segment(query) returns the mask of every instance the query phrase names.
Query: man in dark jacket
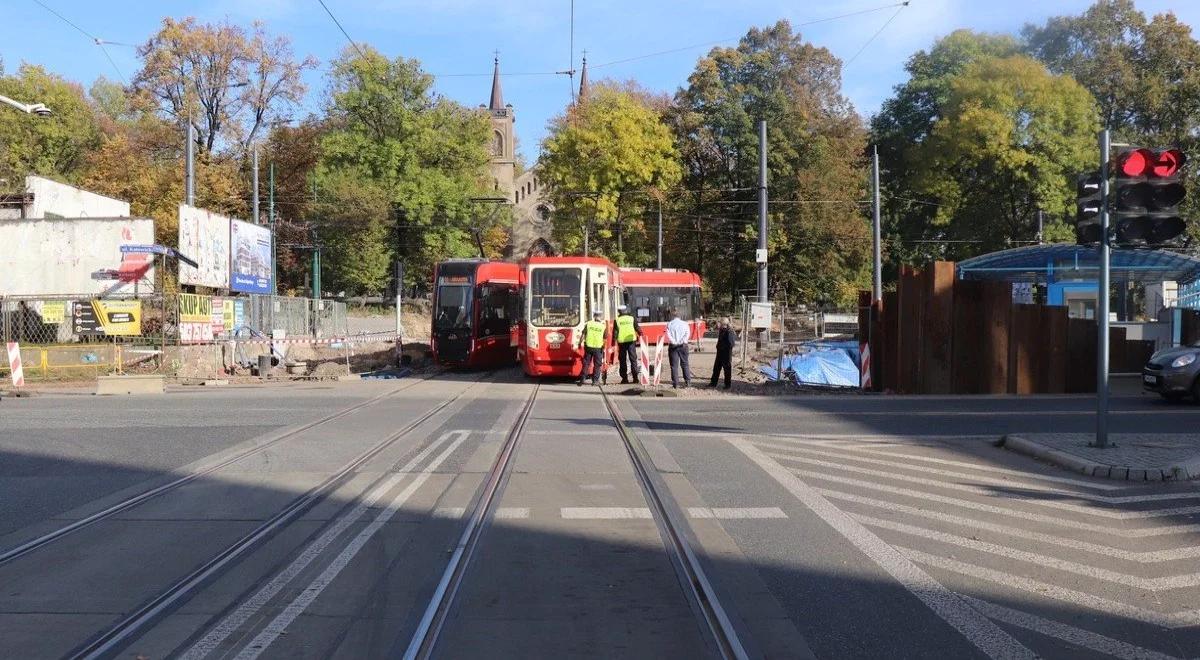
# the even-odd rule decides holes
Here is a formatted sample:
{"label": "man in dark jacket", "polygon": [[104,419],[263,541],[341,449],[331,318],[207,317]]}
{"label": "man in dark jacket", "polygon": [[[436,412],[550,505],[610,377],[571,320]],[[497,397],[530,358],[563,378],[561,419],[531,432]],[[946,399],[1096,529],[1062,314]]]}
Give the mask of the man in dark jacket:
{"label": "man in dark jacket", "polygon": [[732,356],[733,350],[736,343],[736,335],[733,331],[728,317],[722,317],[719,326],[715,360],[710,384],[713,388],[717,386],[720,373],[724,369],[724,389],[729,390],[731,386]]}

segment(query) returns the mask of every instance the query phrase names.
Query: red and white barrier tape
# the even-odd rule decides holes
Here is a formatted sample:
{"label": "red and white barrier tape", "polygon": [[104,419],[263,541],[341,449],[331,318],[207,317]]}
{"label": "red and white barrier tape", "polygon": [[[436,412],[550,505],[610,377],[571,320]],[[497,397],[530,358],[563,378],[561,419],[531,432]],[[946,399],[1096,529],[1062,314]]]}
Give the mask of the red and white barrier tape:
{"label": "red and white barrier tape", "polygon": [[395,333],[384,333],[386,334],[363,335],[353,335],[341,337],[316,338],[306,337],[285,338],[275,339],[265,338],[216,340],[212,343],[230,342],[253,345],[286,344],[309,344],[324,345],[350,343],[394,342],[397,337]]}

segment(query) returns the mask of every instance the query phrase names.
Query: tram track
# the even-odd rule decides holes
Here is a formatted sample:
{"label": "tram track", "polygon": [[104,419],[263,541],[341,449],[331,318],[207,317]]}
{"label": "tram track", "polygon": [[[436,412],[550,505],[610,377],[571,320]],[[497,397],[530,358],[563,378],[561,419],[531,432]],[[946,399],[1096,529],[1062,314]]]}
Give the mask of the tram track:
{"label": "tram track", "polygon": [[0,567],[54,543],[67,536],[115,516],[134,507],[176,490],[189,483],[259,454],[308,430],[343,418],[359,410],[400,393],[427,381],[429,378],[421,378],[315,420],[289,429],[266,441],[168,482],[131,496],[94,513],[6,550],[0,552]]}
{"label": "tram track", "polygon": [[[178,604],[188,598],[237,560],[258,547],[338,489],[364,465],[474,389],[469,385],[357,455],[315,486],[296,497],[256,528],[224,548],[202,564],[72,651],[66,656],[78,660],[111,657],[128,642],[145,631]],[[407,387],[398,388],[292,431],[287,437],[291,437],[305,429],[340,418],[364,406],[380,401],[417,384],[413,383]],[[262,445],[255,450],[221,463],[223,467],[267,447]],[[120,509],[125,510],[150,498],[142,498]],[[113,511],[105,517],[110,517],[120,511]],[[273,444],[285,438],[271,440]],[[212,469],[206,469],[205,474],[211,473]],[[192,478],[204,475],[197,473]]]}

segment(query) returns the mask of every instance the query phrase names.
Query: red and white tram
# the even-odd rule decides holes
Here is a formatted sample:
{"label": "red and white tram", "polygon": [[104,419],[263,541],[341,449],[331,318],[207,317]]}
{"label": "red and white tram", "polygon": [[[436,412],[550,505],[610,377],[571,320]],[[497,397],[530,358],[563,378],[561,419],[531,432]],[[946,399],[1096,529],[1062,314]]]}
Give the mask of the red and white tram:
{"label": "red and white tram", "polygon": [[431,346],[435,362],[440,365],[479,368],[510,366],[516,362],[520,288],[520,268],[519,264],[478,259],[458,259],[438,263],[435,268]]}
{"label": "red and white tram", "polygon": [[653,344],[664,335],[673,309],[678,311],[681,319],[688,322],[691,327],[692,341],[698,341],[706,331],[706,324],[701,313],[701,299],[702,281],[698,274],[680,269],[661,269],[621,268],[620,275],[625,303],[628,307],[629,313],[635,316],[648,344]]}
{"label": "red and white tram", "polygon": [[531,257],[521,263],[522,316],[520,321],[518,358],[526,374],[532,376],[578,377],[582,367],[583,350],[579,345],[584,323],[591,318],[593,310],[600,310],[604,321],[609,325],[609,341],[604,353],[606,365],[614,364],[617,356],[615,343],[610,339],[617,306],[621,300],[620,271],[603,257],[562,257]]}

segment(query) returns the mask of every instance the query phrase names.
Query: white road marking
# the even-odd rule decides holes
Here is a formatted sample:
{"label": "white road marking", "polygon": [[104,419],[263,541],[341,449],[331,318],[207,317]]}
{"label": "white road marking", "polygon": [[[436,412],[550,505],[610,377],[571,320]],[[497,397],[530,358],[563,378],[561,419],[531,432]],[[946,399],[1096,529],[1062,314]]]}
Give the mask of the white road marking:
{"label": "white road marking", "polygon": [[1078,591],[948,558],[940,557],[913,549],[897,547],[899,551],[911,560],[948,571],[996,583],[1001,585],[1094,610],[1109,615],[1114,615],[1168,628],[1178,628],[1200,625],[1200,610],[1187,610],[1171,613],[1163,613]]}
{"label": "white road marking", "polygon": [[1181,660],[1174,656],[1154,651],[1076,627],[964,595],[959,596],[992,619],[1039,633],[1099,653],[1125,660]]}
{"label": "white road marking", "polygon": [[1030,563],[1056,570],[1154,592],[1200,585],[1200,573],[1190,573],[1154,578],[1146,578],[1061,559],[1042,554],[1017,549],[984,541],[973,540],[961,535],[949,534],[901,523],[858,514],[851,514],[852,518],[871,527],[887,529],[909,535],[1024,562]]}
{"label": "white road marking", "polygon": [[604,491],[615,490],[616,486],[614,484],[604,483],[599,484],[583,484],[578,487],[582,490],[589,491]]}
{"label": "white road marking", "polygon": [[530,508],[524,507],[500,507],[496,509],[494,516],[497,519],[528,519],[530,516]]}
{"label": "white road marking", "polygon": [[[1090,500],[1110,504],[1119,504],[1200,498],[1200,492],[1161,493],[1125,496],[1114,496],[1086,493],[1033,483],[1020,482],[951,470],[901,463],[898,459],[910,457],[892,454],[890,459],[879,459],[856,456],[847,456],[842,453],[814,449],[810,447],[782,446],[761,442],[757,444],[761,447],[777,451],[792,451],[879,465],[890,466],[894,469],[907,470],[928,474],[964,479],[983,484],[994,484],[1006,487],[1017,487],[1033,491],[1066,495],[1076,498]],[[908,480],[907,476],[889,473],[898,478]],[[988,470],[987,466],[976,466],[976,469]],[[1032,476],[1023,473],[1023,477]],[[776,454],[766,452],[772,456]]]}
{"label": "white road marking", "polygon": [[[1064,502],[1043,500],[1037,497],[1011,493],[1000,493],[990,488],[926,479],[905,475],[898,475],[889,471],[861,468],[804,457],[767,453],[766,455],[774,459],[805,463],[855,473],[890,479],[898,479],[910,483],[971,493],[985,497],[1018,501],[1029,504],[1115,520],[1135,520],[1200,513],[1200,505],[1140,511],[1117,511]],[[1008,487],[1020,487],[1013,483]]]}
{"label": "white road marking", "polygon": [[432,512],[432,517],[436,519],[459,519],[465,514],[465,507],[438,507]]}
{"label": "white road marking", "polygon": [[[273,598],[329,547],[344,531],[363,517],[374,504],[407,477],[412,476],[412,470],[449,439],[455,438],[449,447],[396,498],[380,515],[376,521],[381,527],[380,519],[386,522],[412,493],[428,478],[429,474],[469,436],[469,431],[457,430],[445,433],[415,456],[401,470],[371,492],[346,515],[341,517],[316,540],[307,547],[289,566],[222,620],[182,655],[182,660],[196,660],[207,656],[215,650],[247,621],[253,617]],[[254,653],[261,653],[274,637]]]}
{"label": "white road marking", "polygon": [[559,515],[564,519],[594,520],[607,519],[651,519],[650,509],[643,507],[562,507]]}
{"label": "white road marking", "polygon": [[781,519],[788,517],[779,507],[752,507],[730,508],[688,507],[687,511],[689,517],[699,519]]}
{"label": "white road marking", "polygon": [[[995,524],[977,519],[957,516],[927,509],[923,509],[893,502],[825,489],[816,489],[819,493],[829,498],[850,501],[904,514],[927,518],[976,530],[985,530],[1005,536],[1015,537],[1140,563],[1154,563],[1184,559],[1200,558],[1200,546],[1190,546],[1158,551],[1133,552],[1112,546],[1071,539],[1058,534],[1049,534],[1030,531],[1011,526]],[[1193,526],[1196,531],[1200,531],[1200,526]]]}
{"label": "white road marking", "polygon": [[[1200,532],[1200,525],[1171,525],[1134,529],[1122,529],[1107,525],[1100,525],[1080,522],[1074,519],[1015,510],[1010,507],[1002,507],[924,492],[890,486],[883,484],[800,469],[790,469],[797,475],[813,479],[849,485],[919,499],[1010,517],[1125,538],[1139,538]],[[833,491],[826,492],[818,489],[823,494],[835,497],[841,497],[840,493]]]}
{"label": "white road marking", "polygon": [[750,443],[742,440],[732,440],[732,444],[813,512],[849,541],[985,654],[993,658],[1036,658],[1034,653],[943,586],[892,547],[823,498],[816,491],[778,463],[772,460]]}

